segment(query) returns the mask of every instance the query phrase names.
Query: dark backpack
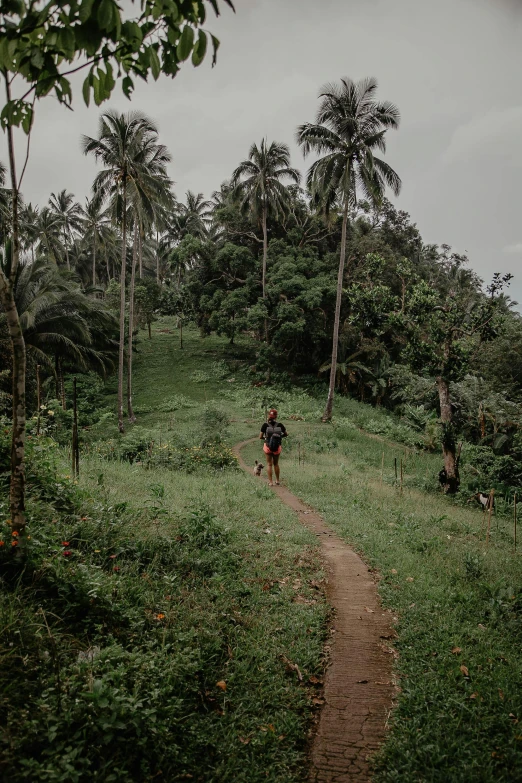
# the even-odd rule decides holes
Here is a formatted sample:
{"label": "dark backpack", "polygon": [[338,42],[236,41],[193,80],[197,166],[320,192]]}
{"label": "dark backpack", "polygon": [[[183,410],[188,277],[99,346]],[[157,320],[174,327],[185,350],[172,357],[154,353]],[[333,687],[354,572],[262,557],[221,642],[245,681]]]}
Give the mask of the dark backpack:
{"label": "dark backpack", "polygon": [[270,451],[277,452],[281,445],[282,437],[282,430],[280,426],[276,423],[273,424],[269,423],[265,435],[265,441]]}

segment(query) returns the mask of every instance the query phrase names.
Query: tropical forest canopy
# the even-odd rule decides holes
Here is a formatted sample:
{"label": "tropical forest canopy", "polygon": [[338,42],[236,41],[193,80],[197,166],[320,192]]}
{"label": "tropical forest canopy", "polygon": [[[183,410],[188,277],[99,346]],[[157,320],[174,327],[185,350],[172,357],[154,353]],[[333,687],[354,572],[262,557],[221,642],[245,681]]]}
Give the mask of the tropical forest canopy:
{"label": "tropical forest canopy", "polygon": [[[36,410],[36,365],[64,405],[63,374],[90,371],[107,374],[119,366],[119,423],[123,432],[125,407],[132,423],[132,358],[136,329],[149,327],[158,314],[176,315],[181,323],[195,322],[203,338],[213,332],[234,342],[242,335],[251,335],[256,346],[251,369],[253,382],[269,383],[284,374],[290,384],[313,378],[318,385],[331,377],[337,391],[405,416],[424,432],[428,448],[446,444],[455,455],[455,442],[462,438],[482,448],[482,455],[503,456],[502,481],[514,483],[521,457],[520,426],[522,323],[504,289],[510,278],[498,274],[486,284],[473,272],[471,261],[446,245],[426,245],[411,217],[386,199],[387,186],[398,192],[401,180],[373,151],[385,150],[385,130],[399,126],[398,109],[375,101],[376,82],[343,82],[323,89],[317,122],[300,126],[296,134],[305,151],[320,152],[303,183],[284,142],[262,139],[245,148],[245,157],[212,194],[188,192],[180,199],[166,171],[170,156],[153,121],[137,112],[122,115],[109,110],[101,115],[97,138],[82,138],[83,150],[94,162],[92,196],[81,205],[68,190],[51,194],[46,204],[20,203],[21,264],[16,279],[16,298],[28,351],[29,409]],[[375,116],[363,115],[367,137],[361,144],[367,159],[360,158],[350,130],[343,139],[342,112],[357,116],[364,98]],[[2,398],[6,415],[10,404],[10,350],[4,315]],[[7,253],[10,236],[11,199],[2,169],[2,234]],[[332,335],[337,321],[339,347],[332,376]],[[339,256],[344,241],[345,262],[338,291]]]}

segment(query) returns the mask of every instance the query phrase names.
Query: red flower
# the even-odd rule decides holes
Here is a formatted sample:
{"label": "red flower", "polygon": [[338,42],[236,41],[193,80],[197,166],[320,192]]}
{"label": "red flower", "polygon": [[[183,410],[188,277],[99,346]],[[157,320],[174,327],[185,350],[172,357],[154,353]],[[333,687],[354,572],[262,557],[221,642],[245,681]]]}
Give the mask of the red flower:
{"label": "red flower", "polygon": [[65,550],[64,552],[63,550],[63,556],[65,556],[66,557],[71,555],[73,553],[69,550]]}
{"label": "red flower", "polygon": [[62,546],[68,546],[71,544],[67,541],[63,541],[61,542]]}
{"label": "red flower", "polygon": [[0,547],[1,547],[5,546],[5,542],[2,540],[0,540]]}
{"label": "red flower", "polygon": [[14,547],[18,546],[18,542],[16,541],[12,541],[12,547]]}
{"label": "red flower", "polygon": [[113,571],[118,572],[120,569],[120,567],[116,566],[114,566],[113,569]]}
{"label": "red flower", "polygon": [[110,559],[114,559],[118,556],[114,554],[112,555],[110,555],[109,557]]}
{"label": "red flower", "polygon": [[14,537],[18,537],[19,535],[20,534],[16,531],[12,531],[12,536]]}

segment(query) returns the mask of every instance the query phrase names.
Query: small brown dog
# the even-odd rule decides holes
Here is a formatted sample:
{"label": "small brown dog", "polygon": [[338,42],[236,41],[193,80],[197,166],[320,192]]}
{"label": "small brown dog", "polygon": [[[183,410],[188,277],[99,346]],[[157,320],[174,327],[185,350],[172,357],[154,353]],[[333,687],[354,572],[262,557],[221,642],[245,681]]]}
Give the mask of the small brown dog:
{"label": "small brown dog", "polygon": [[255,462],[255,466],[253,470],[254,476],[260,476],[261,474],[262,469],[264,468],[264,464],[260,463],[256,460]]}

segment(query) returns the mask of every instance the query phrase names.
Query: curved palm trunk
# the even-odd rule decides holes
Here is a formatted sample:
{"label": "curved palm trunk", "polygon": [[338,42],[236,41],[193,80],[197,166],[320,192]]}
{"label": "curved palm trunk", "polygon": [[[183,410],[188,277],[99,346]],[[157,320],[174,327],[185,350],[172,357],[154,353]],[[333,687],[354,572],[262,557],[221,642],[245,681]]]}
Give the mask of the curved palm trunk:
{"label": "curved palm trunk", "polygon": [[96,233],[94,233],[93,242],[93,255],[92,276],[92,282],[94,288],[96,285]]}
{"label": "curved palm trunk", "polygon": [[67,240],[65,226],[64,229],[64,246],[66,258],[66,263],[68,271],[70,271],[70,264],[68,251],[67,244]]}
{"label": "curved palm trunk", "polygon": [[333,404],[335,388],[335,382],[337,371],[337,359],[339,335],[340,318],[342,295],[344,273],[346,250],[346,241],[348,210],[348,195],[346,197],[343,215],[340,254],[334,323],[329,389],[326,407],[322,419],[323,422],[330,421],[332,416]]}
{"label": "curved palm trunk", "polygon": [[123,414],[123,386],[124,364],[125,342],[125,287],[126,265],[126,196],[125,188],[126,186],[126,178],[124,173],[123,182],[124,182],[123,189],[122,207],[123,211],[122,224],[122,249],[121,264],[120,287],[121,291],[120,302],[120,322],[119,345],[118,384],[118,426],[120,433],[124,433]]}
{"label": "curved palm trunk", "polygon": [[135,422],[136,418],[133,411],[132,400],[132,372],[133,350],[133,329],[134,307],[134,294],[136,265],[138,246],[138,228],[136,223],[134,229],[133,246],[132,265],[129,295],[128,343],[127,368],[127,400],[128,418],[131,423]]}
{"label": "curved palm trunk", "polygon": [[[19,227],[19,204],[14,143],[12,127],[8,126],[7,131],[9,164],[12,193],[12,230],[11,263],[8,276],[0,270],[0,300],[5,313],[12,350],[12,416],[10,506],[11,528],[18,541],[17,554],[21,555],[24,549],[26,524],[25,509],[25,453],[26,419],[26,348],[19,316],[15,302],[14,291],[20,252]],[[6,93],[7,101],[11,100],[10,86],[6,76]]]}
{"label": "curved palm trunk", "polygon": [[143,267],[142,244],[142,235],[141,228],[140,226],[139,238],[138,242],[139,262],[139,278],[142,279],[143,277]]}
{"label": "curved palm trunk", "polygon": [[[264,301],[266,298],[266,279],[267,257],[268,248],[267,233],[267,212],[266,205],[264,205],[262,217],[263,239],[263,248],[262,271],[262,297]],[[268,345],[268,320],[265,316],[264,325],[265,341]],[[270,381],[270,366],[267,372],[267,381]]]}
{"label": "curved palm trunk", "polygon": [[265,205],[263,208],[262,220],[263,240],[262,276],[262,298],[265,299],[266,297],[266,278],[267,256],[267,249],[268,245],[267,240],[267,211]]}

